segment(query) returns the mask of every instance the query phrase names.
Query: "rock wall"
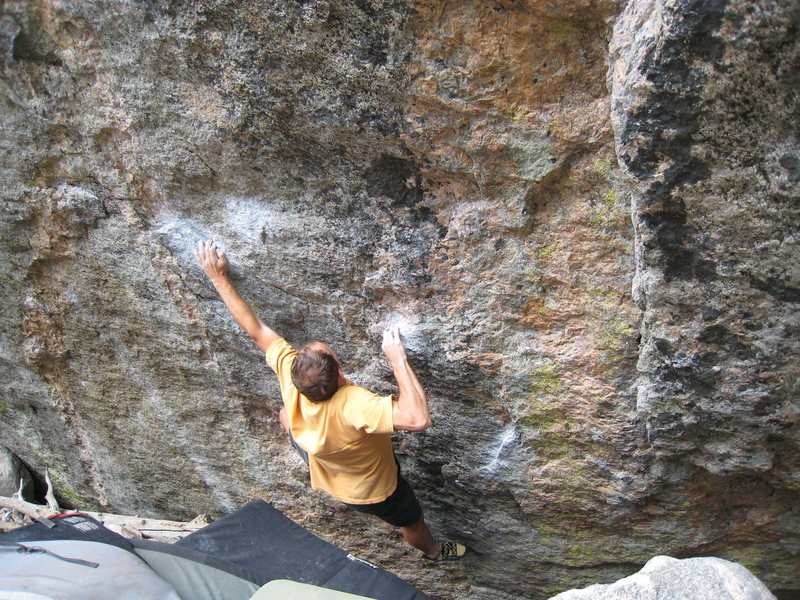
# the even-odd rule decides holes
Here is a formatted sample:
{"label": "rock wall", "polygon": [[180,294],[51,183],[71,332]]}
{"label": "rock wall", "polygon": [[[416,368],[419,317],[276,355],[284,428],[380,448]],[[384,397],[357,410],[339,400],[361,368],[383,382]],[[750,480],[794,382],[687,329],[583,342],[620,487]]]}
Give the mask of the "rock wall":
{"label": "rock wall", "polygon": [[0,496],[10,497],[16,494],[21,499],[31,501],[35,493],[32,477],[27,468],[21,463],[20,459],[13,454],[4,447],[0,447]]}
{"label": "rock wall", "polygon": [[751,533],[773,531],[775,540],[795,538],[798,527],[798,384],[798,307],[800,277],[797,230],[800,181],[795,165],[800,155],[798,113],[800,7],[793,4],[676,2],[630,3],[615,25],[609,74],[617,153],[630,178],[637,261],[633,293],[643,312],[638,368],[637,411],[652,458],[648,482],[661,501],[653,508],[649,528],[658,530],[670,514],[683,514],[695,526],[692,552],[721,553],[777,580],[790,581],[795,567],[784,568],[778,554],[797,552],[795,543],[756,541]]}
{"label": "rock wall", "polygon": [[[774,590],[797,589],[798,515],[797,288],[797,8],[774,3],[654,1],[611,2],[372,0],[290,2],[30,0],[4,3],[0,26],[3,76],[2,267],[0,431],[3,443],[39,474],[49,469],[62,500],[77,506],[171,518],[228,512],[251,498],[264,497],[319,535],[388,569],[439,598],[538,598],[635,573],[654,554],[715,554],[744,563]],[[308,489],[307,476],[277,423],[278,389],[256,348],[240,333],[191,257],[192,247],[202,238],[215,238],[228,253],[239,289],[266,321],[296,344],[318,338],[334,345],[355,381],[387,394],[394,384],[379,351],[382,327],[398,321],[430,401],[435,427],[423,433],[397,435],[396,450],[437,534],[466,541],[480,553],[468,565],[426,570],[395,532]]]}

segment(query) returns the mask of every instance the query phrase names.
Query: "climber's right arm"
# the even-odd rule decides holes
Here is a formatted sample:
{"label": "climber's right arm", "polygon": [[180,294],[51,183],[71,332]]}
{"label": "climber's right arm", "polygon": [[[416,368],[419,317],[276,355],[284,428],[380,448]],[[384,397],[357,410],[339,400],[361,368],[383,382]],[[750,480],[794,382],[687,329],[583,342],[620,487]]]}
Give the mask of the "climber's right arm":
{"label": "climber's right arm", "polygon": [[267,326],[244,300],[230,281],[228,277],[228,262],[223,252],[217,248],[214,242],[210,240],[206,242],[200,241],[194,252],[194,256],[216,289],[234,319],[247,334],[252,338],[262,351],[266,352],[272,342],[279,337],[277,333]]}

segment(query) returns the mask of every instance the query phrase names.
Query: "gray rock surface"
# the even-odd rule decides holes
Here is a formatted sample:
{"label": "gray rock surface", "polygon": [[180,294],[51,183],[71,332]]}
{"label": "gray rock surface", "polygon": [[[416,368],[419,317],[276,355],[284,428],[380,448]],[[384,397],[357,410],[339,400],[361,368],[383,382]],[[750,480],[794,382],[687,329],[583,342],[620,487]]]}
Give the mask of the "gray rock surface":
{"label": "gray rock surface", "polygon": [[[609,75],[617,152],[631,189],[637,260],[633,291],[642,314],[636,409],[651,455],[649,492],[662,497],[661,509],[683,511],[690,498],[707,497],[700,510],[708,516],[701,528],[706,541],[695,550],[739,560],[758,573],[779,573],[770,545],[749,546],[751,526],[800,531],[797,495],[800,467],[797,422],[800,411],[800,364],[795,359],[800,348],[798,221],[800,185],[791,166],[800,154],[798,75],[800,7],[795,3],[712,3],[668,1],[628,4],[617,22],[611,46]],[[735,552],[722,553],[718,536],[742,540]],[[776,501],[788,510],[776,518]],[[797,553],[794,540],[783,549]],[[657,529],[663,512],[650,522]]]}
{"label": "gray rock surface", "polygon": [[33,480],[29,471],[22,463],[19,458],[6,448],[0,445],[0,496],[10,497],[21,491],[21,499],[28,501],[34,501],[34,487]]}
{"label": "gray rock surface", "polygon": [[775,596],[751,573],[741,565],[715,557],[692,558],[680,560],[665,556],[659,556],[650,560],[638,573],[608,585],[594,585],[582,590],[572,590],[555,595],[551,600],[774,600]]}
{"label": "gray rock surface", "polygon": [[[712,554],[743,563],[775,590],[798,590],[797,288],[797,7],[778,3],[584,0],[560,4],[542,0],[166,1],[5,1],[0,23],[3,105],[0,141],[0,286],[0,440],[36,471],[49,470],[63,504],[173,519],[224,513],[255,497],[266,498],[314,532],[444,598],[537,598],[634,573],[655,554]],[[397,321],[429,395],[435,426],[424,433],[397,435],[397,453],[437,535],[462,540],[480,552],[469,565],[428,571],[390,528],[351,513],[307,487],[307,475],[277,423],[278,389],[255,348],[240,332],[193,261],[191,249],[202,238],[215,238],[229,255],[236,284],[265,320],[295,344],[319,338],[335,346],[355,381],[388,394],[395,386],[380,352],[380,331]]]}

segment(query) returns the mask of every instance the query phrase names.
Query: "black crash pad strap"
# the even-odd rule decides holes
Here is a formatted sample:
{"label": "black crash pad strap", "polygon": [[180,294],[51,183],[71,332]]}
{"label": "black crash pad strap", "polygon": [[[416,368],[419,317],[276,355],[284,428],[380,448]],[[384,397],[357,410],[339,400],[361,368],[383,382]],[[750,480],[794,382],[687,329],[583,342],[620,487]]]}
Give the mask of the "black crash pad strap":
{"label": "black crash pad strap", "polygon": [[93,568],[99,568],[99,563],[94,562],[81,559],[71,558],[62,556],[46,548],[35,546],[30,546],[14,541],[0,539],[0,547],[8,549],[14,549],[18,552],[23,553],[43,553],[63,561]]}

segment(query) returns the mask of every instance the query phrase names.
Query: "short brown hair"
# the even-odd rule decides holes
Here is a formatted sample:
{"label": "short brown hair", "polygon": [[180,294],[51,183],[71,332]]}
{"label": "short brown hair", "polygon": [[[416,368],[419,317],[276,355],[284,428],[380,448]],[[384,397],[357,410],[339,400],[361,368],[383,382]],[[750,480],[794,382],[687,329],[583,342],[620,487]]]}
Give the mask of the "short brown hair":
{"label": "short brown hair", "polygon": [[330,399],[339,388],[339,364],[336,358],[328,352],[314,347],[314,342],[306,345],[299,351],[291,368],[291,378],[293,383],[301,393],[314,402],[321,402]]}

